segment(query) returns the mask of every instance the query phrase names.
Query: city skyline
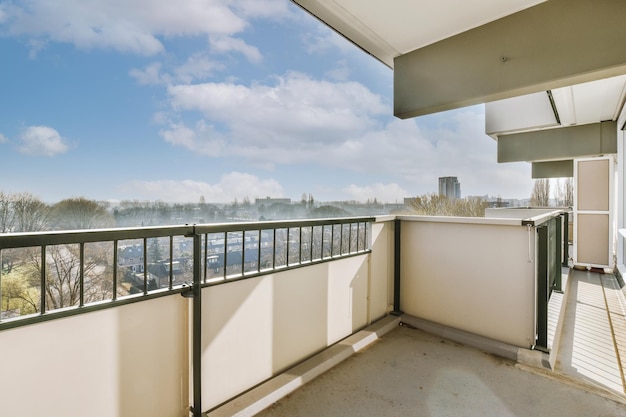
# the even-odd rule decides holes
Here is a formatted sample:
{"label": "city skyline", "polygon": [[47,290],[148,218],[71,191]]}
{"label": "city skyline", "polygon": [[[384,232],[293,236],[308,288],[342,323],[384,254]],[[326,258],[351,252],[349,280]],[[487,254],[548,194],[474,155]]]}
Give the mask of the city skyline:
{"label": "city skyline", "polygon": [[175,9],[166,4],[147,5],[138,1],[115,2],[97,0],[84,7],[80,1],[67,1],[50,9],[45,1],[35,0],[26,4],[0,3],[0,43],[7,63],[0,68],[0,88],[5,94],[0,119],[0,192],[28,192],[48,202],[79,196],[96,200],[158,200],[172,202],[197,202],[202,196],[208,201],[226,203],[245,198],[283,197],[297,200],[305,192],[322,201],[369,200],[400,202],[404,197],[434,192],[432,183],[450,171],[462,179],[465,195],[500,195],[504,198],[527,198],[533,189],[528,163],[496,164],[496,142],[484,133],[484,109],[481,105],[403,121],[392,117],[392,71],[358,49],[288,1],[237,1],[226,4],[214,1],[177,3]]}

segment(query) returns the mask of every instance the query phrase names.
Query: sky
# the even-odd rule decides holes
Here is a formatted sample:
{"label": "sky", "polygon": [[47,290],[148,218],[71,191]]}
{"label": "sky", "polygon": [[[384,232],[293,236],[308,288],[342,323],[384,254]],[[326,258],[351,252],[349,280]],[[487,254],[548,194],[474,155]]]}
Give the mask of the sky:
{"label": "sky", "polygon": [[139,0],[0,0],[0,191],[7,193],[29,192],[49,203],[80,196],[97,200],[157,200],[169,202],[219,202],[270,197],[300,199],[305,192],[319,201],[376,199],[381,202],[401,202],[404,197],[436,192],[438,176],[457,176],[463,195],[486,195],[527,199],[533,190],[528,163],[497,164],[495,141],[484,133],[484,106],[480,105],[407,120],[393,118],[393,71],[339,36],[288,0],[191,0],[165,1]]}

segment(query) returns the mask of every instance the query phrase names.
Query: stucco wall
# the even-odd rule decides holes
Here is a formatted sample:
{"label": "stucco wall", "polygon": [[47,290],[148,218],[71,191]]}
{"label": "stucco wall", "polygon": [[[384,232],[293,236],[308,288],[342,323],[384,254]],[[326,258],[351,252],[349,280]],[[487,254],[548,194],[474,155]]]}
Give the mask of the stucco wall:
{"label": "stucco wall", "polygon": [[402,259],[401,272],[401,310],[407,314],[518,346],[528,348],[534,343],[535,265],[531,260],[535,251],[534,231],[519,225],[508,225],[502,219],[494,224],[488,219],[463,221],[458,219],[431,221],[417,218],[413,220],[404,219],[402,223],[401,242]]}
{"label": "stucco wall", "polygon": [[282,371],[367,325],[368,267],[368,254],[354,257],[203,289],[202,395],[203,409],[209,409]]}
{"label": "stucco wall", "polygon": [[156,417],[188,416],[188,370],[187,330],[184,324],[187,320],[187,300],[178,295],[165,297],[100,311],[12,329],[0,332],[0,416],[51,416],[78,417],[147,416]]}

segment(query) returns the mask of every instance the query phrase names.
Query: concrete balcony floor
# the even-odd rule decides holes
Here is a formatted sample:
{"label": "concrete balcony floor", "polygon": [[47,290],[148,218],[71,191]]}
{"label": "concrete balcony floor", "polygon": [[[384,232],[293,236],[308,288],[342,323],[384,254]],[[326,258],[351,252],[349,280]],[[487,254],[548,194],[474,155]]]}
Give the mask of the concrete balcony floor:
{"label": "concrete balcony floor", "polygon": [[511,361],[414,329],[400,327],[384,336],[380,341],[334,368],[259,414],[264,417],[293,416],[522,416],[538,415],[559,416],[626,416],[625,405],[602,396],[591,393],[557,377],[548,377],[524,370]]}
{"label": "concrete balcony floor", "polygon": [[[555,370],[549,370],[547,354],[523,349],[527,358],[518,362],[485,352],[508,348],[477,349],[469,345],[484,346],[484,340],[476,342],[464,335],[455,335],[449,339],[435,334],[455,334],[448,331],[429,333],[406,324],[397,326],[370,345],[257,414],[262,417],[327,416],[442,416],[520,416],[538,415],[561,416],[626,416],[626,400],[622,362],[626,348],[626,302],[614,276],[571,270],[562,298],[566,303],[555,345],[557,352]],[[249,410],[238,414],[232,409],[207,415],[254,415]],[[293,377],[298,373],[289,371],[291,381],[299,379],[301,383],[308,381],[308,377]],[[403,322],[415,323],[414,318],[402,317]],[[463,344],[450,339],[469,341]]]}

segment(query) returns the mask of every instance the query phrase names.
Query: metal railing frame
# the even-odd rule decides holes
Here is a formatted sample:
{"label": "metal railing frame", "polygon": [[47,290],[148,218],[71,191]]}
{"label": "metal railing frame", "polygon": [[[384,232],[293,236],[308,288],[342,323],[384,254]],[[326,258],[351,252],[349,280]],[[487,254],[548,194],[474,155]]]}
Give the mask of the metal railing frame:
{"label": "metal railing frame", "polygon": [[[202,417],[201,393],[202,321],[202,288],[241,280],[364,254],[371,252],[371,233],[368,229],[374,221],[374,217],[345,218],[267,222],[214,224],[157,227],[151,228],[134,228],[7,234],[0,235],[0,259],[3,250],[19,248],[39,247],[41,260],[40,283],[40,310],[38,314],[9,319],[0,320],[0,331],[8,329],[124,305],[176,294],[192,299],[192,403],[190,410],[194,417]],[[79,274],[80,300],[77,306],[47,312],[45,287],[46,283],[46,248],[51,245],[79,245],[80,270]],[[112,299],[92,304],[85,303],[84,244],[96,242],[113,242],[113,258]],[[121,241],[143,239],[143,293],[122,298],[117,297],[118,273],[118,243]],[[150,291],[148,287],[148,239],[169,237],[169,282],[167,288]],[[193,239],[193,282],[173,286],[173,240],[176,235]],[[207,279],[207,248],[208,234],[224,233],[224,256],[223,275],[221,279]],[[232,276],[227,275],[228,232],[242,232],[241,255],[241,272]],[[246,272],[246,232],[257,232],[257,269],[252,272]],[[272,230],[272,264],[270,268],[261,269],[261,248],[263,231]],[[278,229],[286,229],[286,257],[284,265],[276,266],[276,237]],[[289,262],[290,231],[296,229],[299,234],[298,262]],[[313,259],[313,237],[316,226],[321,228],[321,245],[318,259]],[[329,256],[324,256],[324,232],[329,225],[332,231]],[[349,239],[346,252],[343,246],[343,229],[346,224],[349,228]],[[308,260],[302,261],[302,243],[309,244],[310,255]],[[334,229],[338,224],[341,234],[337,250],[334,238]],[[310,228],[310,239],[306,242],[302,241],[302,228]],[[353,248],[351,236],[352,229],[356,225],[356,243]],[[363,229],[363,241],[361,246],[359,239],[361,229]],[[3,274],[0,269],[0,281]]]}
{"label": "metal railing frame", "polygon": [[[185,237],[191,239],[200,236],[204,238],[204,245],[194,241],[194,252],[192,258],[195,283],[196,265],[200,267],[200,288],[212,286],[296,268],[370,252],[369,224],[375,221],[375,217],[351,217],[349,218],[317,219],[239,223],[228,223],[195,225],[66,231],[4,234],[0,234],[0,254],[6,249],[31,248],[40,248],[39,256],[42,261],[40,276],[39,312],[28,316],[0,320],[0,330],[17,327],[30,324],[113,307],[174,294],[188,292],[193,288],[194,282],[176,284],[172,281],[173,241],[174,237]],[[256,232],[260,240],[262,231],[273,230],[272,247],[272,266],[261,269],[261,257],[256,256],[257,268],[253,271],[246,272],[244,268],[235,275],[227,275],[226,270],[228,253],[226,239],[224,249],[224,273],[220,279],[207,279],[206,245],[207,235],[213,233],[245,232]],[[321,227],[322,233],[326,226],[342,225],[344,224],[357,224],[359,229],[365,229],[364,247],[350,247],[346,254],[341,248],[336,252],[337,243],[330,241],[330,254],[325,256],[323,247],[319,258],[302,261],[302,256],[295,262],[287,262],[283,265],[276,265],[276,230],[283,229],[292,230],[299,228],[311,228],[311,238],[309,242],[300,242],[299,246],[308,243],[313,248],[311,243],[314,227]],[[79,275],[80,297],[78,305],[56,310],[48,308],[45,295],[46,277],[45,263],[47,248],[56,245],[79,245],[80,269]],[[85,303],[84,267],[85,244],[113,242],[112,298],[92,303]],[[118,273],[118,243],[126,240],[142,240],[143,252],[144,280],[141,293],[120,297],[117,293],[117,287],[120,280]],[[148,289],[148,266],[147,241],[152,238],[169,238],[169,282],[166,287],[153,290]],[[246,262],[245,240],[242,244],[242,263]],[[259,253],[261,244],[259,239],[258,246]]]}
{"label": "metal railing frame", "polygon": [[548,352],[548,304],[553,291],[562,292],[562,287],[561,269],[563,265],[562,256],[566,256],[567,250],[563,247],[567,245],[567,224],[562,228],[562,221],[567,219],[567,212],[557,211],[534,220],[522,221],[526,225],[535,227],[537,237],[536,262],[536,338],[534,348],[541,351]]}

